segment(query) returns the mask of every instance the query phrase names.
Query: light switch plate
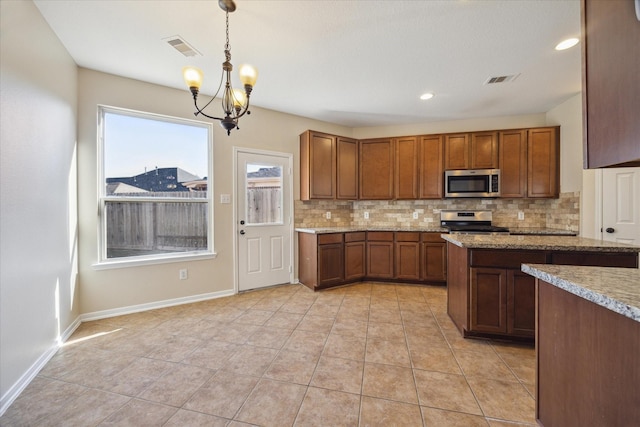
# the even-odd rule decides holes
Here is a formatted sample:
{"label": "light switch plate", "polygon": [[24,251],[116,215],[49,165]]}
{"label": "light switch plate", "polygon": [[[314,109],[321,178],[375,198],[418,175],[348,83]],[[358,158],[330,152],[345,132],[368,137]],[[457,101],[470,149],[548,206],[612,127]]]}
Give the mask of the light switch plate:
{"label": "light switch plate", "polygon": [[228,204],[231,203],[231,195],[229,194],[221,194],[220,197],[220,203],[224,204]]}

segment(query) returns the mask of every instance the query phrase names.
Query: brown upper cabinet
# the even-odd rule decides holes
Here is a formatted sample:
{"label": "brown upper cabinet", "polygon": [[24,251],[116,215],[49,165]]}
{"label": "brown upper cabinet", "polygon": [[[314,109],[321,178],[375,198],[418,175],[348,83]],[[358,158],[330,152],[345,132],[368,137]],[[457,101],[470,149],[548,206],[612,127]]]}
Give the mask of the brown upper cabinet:
{"label": "brown upper cabinet", "polygon": [[532,198],[555,198],[559,197],[559,127],[550,127],[548,128],[537,128],[528,130],[527,169],[527,197]]}
{"label": "brown upper cabinet", "polygon": [[354,200],[358,198],[358,141],[351,139],[313,131],[307,131],[300,135],[300,173],[301,179],[300,200],[323,199],[343,199]]}
{"label": "brown upper cabinet", "polygon": [[419,186],[419,142],[417,137],[394,138],[393,142],[395,146],[395,199],[417,199]]}
{"label": "brown upper cabinet", "polygon": [[359,174],[359,183],[360,199],[367,200],[388,200],[394,198],[394,163],[395,153],[393,140],[389,138],[361,140],[360,145],[359,157],[360,161]]}
{"label": "brown upper cabinet", "polygon": [[640,66],[640,23],[636,17],[633,1],[608,1],[582,0],[582,51],[584,168],[591,168],[633,166],[640,166],[640,83],[638,77]]}
{"label": "brown upper cabinet", "polygon": [[500,143],[499,156],[499,165],[501,176],[501,198],[521,198],[527,196],[527,130],[509,130],[499,132]]}
{"label": "brown upper cabinet", "polygon": [[445,135],[445,170],[468,169],[492,169],[498,167],[498,137],[497,132],[476,132],[468,134],[457,134]]}
{"label": "brown upper cabinet", "polygon": [[420,137],[419,172],[419,199],[440,199],[444,197],[443,170],[444,148],[443,135],[429,135]]}

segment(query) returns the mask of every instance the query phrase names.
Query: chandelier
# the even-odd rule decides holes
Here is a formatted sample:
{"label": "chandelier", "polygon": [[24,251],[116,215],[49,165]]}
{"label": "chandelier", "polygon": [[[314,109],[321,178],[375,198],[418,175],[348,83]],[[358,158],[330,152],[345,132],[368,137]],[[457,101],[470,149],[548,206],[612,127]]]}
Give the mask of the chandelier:
{"label": "chandelier", "polygon": [[[240,79],[244,87],[244,92],[240,89],[233,89],[231,85],[231,73],[232,69],[229,39],[229,13],[235,11],[236,6],[233,0],[219,0],[218,3],[221,9],[226,12],[226,42],[224,51],[226,60],[222,65],[222,73],[219,87],[210,101],[201,108],[198,106],[197,99],[203,78],[203,71],[195,67],[183,67],[183,74],[184,79],[192,94],[196,111],[194,112],[195,116],[201,115],[214,120],[219,120],[222,127],[230,134],[231,130],[238,128],[238,119],[246,114],[250,114],[249,105],[250,94],[257,79],[257,70],[249,65],[242,65],[239,71]],[[205,113],[204,111],[218,95],[222,88],[222,109],[225,117],[216,117]]]}

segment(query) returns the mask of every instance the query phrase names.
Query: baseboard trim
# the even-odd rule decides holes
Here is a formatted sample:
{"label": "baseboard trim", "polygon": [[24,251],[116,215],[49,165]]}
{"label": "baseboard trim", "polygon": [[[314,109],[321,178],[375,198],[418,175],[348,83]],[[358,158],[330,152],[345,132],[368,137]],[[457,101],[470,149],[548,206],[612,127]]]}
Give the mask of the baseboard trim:
{"label": "baseboard trim", "polygon": [[83,322],[102,319],[112,317],[146,311],[156,309],[174,306],[192,303],[213,299],[234,295],[236,291],[232,290],[227,290],[191,296],[136,305],[122,307],[114,309],[104,310],[87,313],[81,315],[81,321]]}
{"label": "baseboard trim", "polygon": [[12,386],[0,399],[0,416],[2,416],[10,406],[37,375],[48,362],[53,357],[64,342],[66,342],[76,329],[80,326],[81,322],[80,316],[78,316],[49,349],[44,352]]}

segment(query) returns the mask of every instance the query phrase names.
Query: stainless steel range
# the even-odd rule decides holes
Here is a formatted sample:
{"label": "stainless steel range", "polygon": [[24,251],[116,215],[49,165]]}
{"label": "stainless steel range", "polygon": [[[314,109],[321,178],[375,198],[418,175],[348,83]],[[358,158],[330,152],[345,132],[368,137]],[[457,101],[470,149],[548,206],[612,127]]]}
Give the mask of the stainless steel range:
{"label": "stainless steel range", "polygon": [[492,225],[492,211],[484,210],[472,211],[442,210],[440,214],[441,222],[441,226],[449,230],[449,233],[470,234],[487,234],[492,235],[505,234],[509,234],[508,228],[503,227],[499,227]]}

